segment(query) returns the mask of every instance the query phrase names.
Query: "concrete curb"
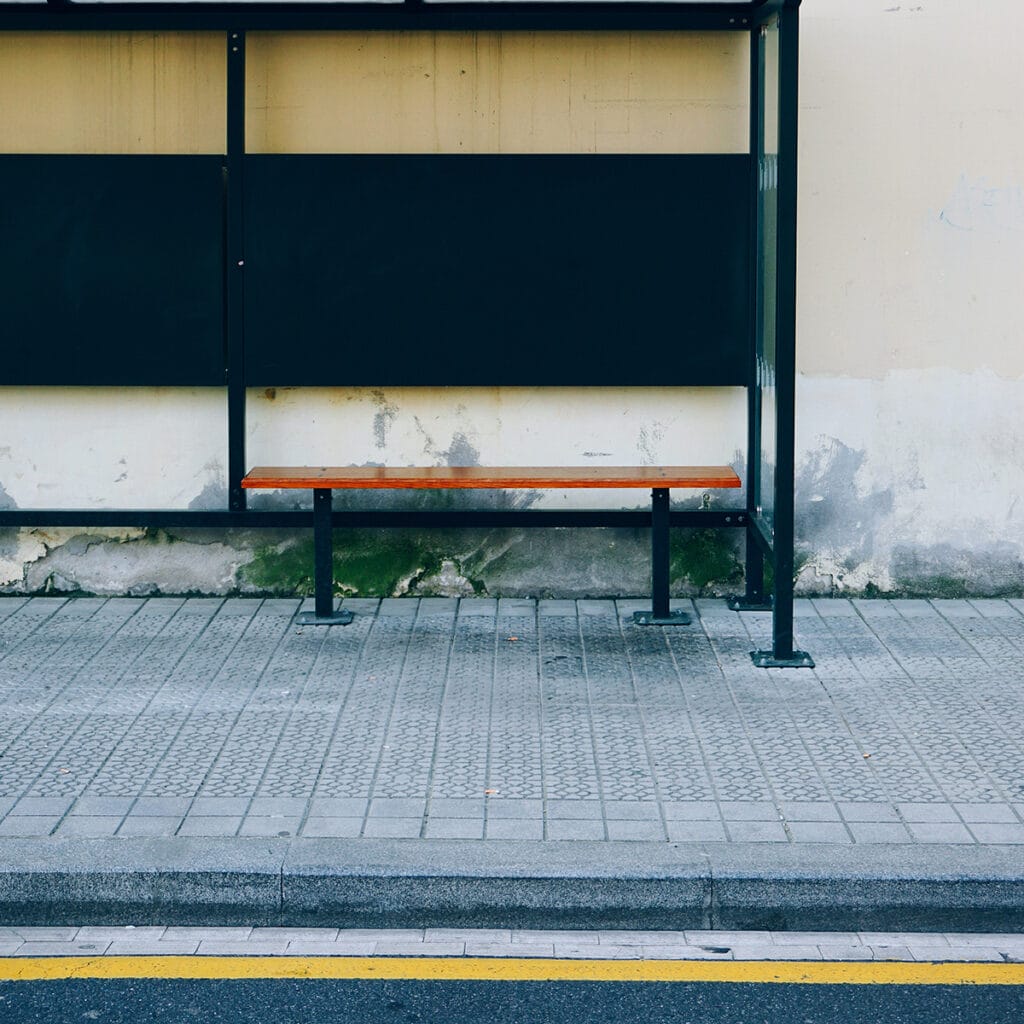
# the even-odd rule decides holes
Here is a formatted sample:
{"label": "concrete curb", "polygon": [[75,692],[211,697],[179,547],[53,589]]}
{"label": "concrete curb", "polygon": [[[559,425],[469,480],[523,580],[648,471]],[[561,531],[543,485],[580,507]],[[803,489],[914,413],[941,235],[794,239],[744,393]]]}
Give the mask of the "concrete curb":
{"label": "concrete curb", "polygon": [[688,929],[1024,931],[1024,857],[1019,846],[990,847],[830,846],[773,847],[767,844],[674,844],[634,842],[481,842],[448,840],[208,839],[0,839],[0,924],[41,925],[125,924],[272,925],[355,927],[460,927]]}

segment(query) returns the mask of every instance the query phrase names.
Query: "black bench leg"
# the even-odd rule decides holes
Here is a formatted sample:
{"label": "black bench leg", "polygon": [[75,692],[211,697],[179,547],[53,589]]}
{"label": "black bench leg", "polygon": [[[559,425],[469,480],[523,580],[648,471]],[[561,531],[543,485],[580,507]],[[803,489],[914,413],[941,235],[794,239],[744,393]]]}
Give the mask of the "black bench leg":
{"label": "black bench leg", "polygon": [[681,612],[673,613],[670,609],[669,587],[670,581],[669,516],[670,509],[669,490],[665,488],[655,488],[652,493],[652,611],[634,612],[634,622],[643,625],[688,625],[691,621],[690,616]]}
{"label": "black bench leg", "polygon": [[332,496],[331,489],[314,489],[314,577],[315,611],[300,613],[296,620],[301,625],[348,625],[354,617],[350,611],[334,612],[333,589]]}

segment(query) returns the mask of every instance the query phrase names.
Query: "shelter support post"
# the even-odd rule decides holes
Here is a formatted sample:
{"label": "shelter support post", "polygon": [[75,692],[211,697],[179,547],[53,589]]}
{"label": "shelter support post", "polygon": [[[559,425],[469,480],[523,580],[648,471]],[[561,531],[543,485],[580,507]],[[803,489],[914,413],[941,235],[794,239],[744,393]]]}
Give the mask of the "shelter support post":
{"label": "shelter support post", "polygon": [[774,250],[776,270],[775,342],[775,375],[776,387],[775,420],[776,456],[774,479],[773,555],[774,584],[771,650],[751,651],[752,661],[759,667],[799,668],[815,666],[809,654],[794,648],[794,513],[796,364],[795,359],[797,243],[796,219],[797,193],[798,50],[799,12],[796,3],[790,0],[778,13],[778,82],[763,84],[778,91],[778,131],[777,232]]}

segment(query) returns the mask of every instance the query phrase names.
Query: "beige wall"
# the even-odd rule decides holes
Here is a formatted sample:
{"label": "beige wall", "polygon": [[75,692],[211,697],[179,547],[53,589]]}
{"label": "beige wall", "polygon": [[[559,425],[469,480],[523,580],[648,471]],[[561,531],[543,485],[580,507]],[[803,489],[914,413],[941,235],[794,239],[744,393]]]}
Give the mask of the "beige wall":
{"label": "beige wall", "polygon": [[810,0],[802,6],[800,253],[800,368],[811,375],[844,375],[881,379],[891,370],[943,368],[964,372],[982,368],[1012,379],[1024,375],[1024,115],[1023,30],[1016,0],[926,0],[920,3],[866,3],[862,0]]}
{"label": "beige wall", "polygon": [[121,33],[0,33],[0,153],[222,153],[225,148],[225,39],[221,34]]}
{"label": "beige wall", "polygon": [[407,33],[251,34],[247,40],[248,148],[254,152],[386,152],[401,153],[743,152],[747,151],[748,46],[745,34],[711,36],[688,33]]}

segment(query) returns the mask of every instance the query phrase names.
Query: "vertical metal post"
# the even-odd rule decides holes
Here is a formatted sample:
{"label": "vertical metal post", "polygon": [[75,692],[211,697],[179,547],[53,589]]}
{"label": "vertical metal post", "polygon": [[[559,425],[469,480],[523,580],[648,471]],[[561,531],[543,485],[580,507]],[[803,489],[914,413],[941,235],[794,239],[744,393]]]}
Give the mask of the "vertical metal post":
{"label": "vertical metal post", "polygon": [[634,612],[634,622],[643,625],[683,625],[691,623],[690,617],[682,612],[672,613],[670,609],[670,500],[669,489],[656,487],[652,492],[651,548],[652,556],[652,612]]}
{"label": "vertical metal post", "polygon": [[315,613],[301,613],[297,620],[300,624],[321,625],[347,624],[352,621],[352,613],[348,611],[333,612],[333,553],[332,530],[332,491],[328,488],[318,488],[313,490],[314,548],[314,591]]}
{"label": "vertical metal post", "polygon": [[728,604],[733,611],[767,611],[772,607],[764,592],[764,552],[754,536],[754,521],[760,501],[762,446],[762,401],[759,365],[762,354],[763,286],[763,230],[760,193],[760,166],[764,151],[765,115],[764,83],[765,69],[764,27],[756,26],[750,31],[750,103],[749,126],[750,180],[748,188],[748,199],[750,214],[750,347],[747,384],[748,422],[746,472],[746,501],[749,522],[745,532],[745,594],[730,596]]}
{"label": "vertical metal post", "polygon": [[233,512],[246,509],[246,492],[240,485],[246,471],[246,404],[244,358],[244,190],[245,118],[245,32],[232,29],[227,32],[227,86],[225,190],[225,323],[228,417],[228,467],[229,507]]}
{"label": "vertical metal post", "polygon": [[797,241],[797,155],[799,10],[793,0],[789,0],[779,13],[779,138],[776,341],[776,432],[777,444],[774,507],[774,586],[772,651],[754,652],[754,663],[767,667],[813,667],[813,659],[805,652],[795,650],[793,628],[795,401],[796,368],[795,359]]}

